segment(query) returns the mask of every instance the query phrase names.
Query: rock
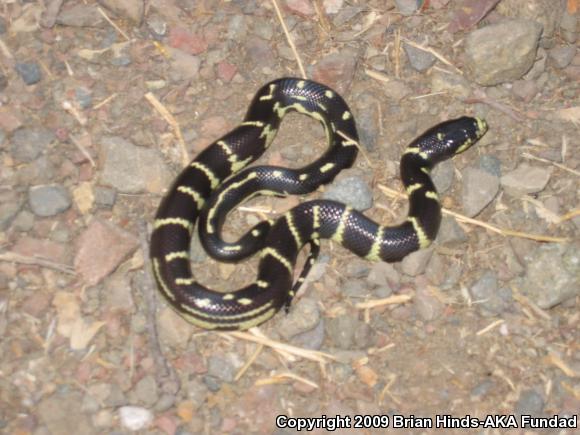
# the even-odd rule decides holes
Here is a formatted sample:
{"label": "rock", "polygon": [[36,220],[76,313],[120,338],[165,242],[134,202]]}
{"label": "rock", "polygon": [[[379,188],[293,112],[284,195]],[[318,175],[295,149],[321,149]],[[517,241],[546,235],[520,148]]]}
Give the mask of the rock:
{"label": "rock", "polygon": [[300,15],[307,16],[314,15],[315,11],[313,5],[309,0],[285,0],[286,6],[291,12],[296,13]]}
{"label": "rock", "polygon": [[550,59],[556,68],[562,69],[567,67],[572,61],[576,53],[577,49],[574,45],[569,45],[567,46],[562,46],[551,49],[548,53]]}
{"label": "rock", "polygon": [[138,27],[141,23],[143,18],[144,12],[144,4],[143,0],[99,0],[100,5],[101,4],[121,17],[131,19]]}
{"label": "rock", "polygon": [[479,84],[485,86],[491,86],[519,79],[530,70],[535,60],[540,35],[542,31],[542,26],[535,22],[522,19],[501,22],[497,24],[487,26],[472,32],[466,37],[465,52],[467,58],[466,69],[468,76]]}
{"label": "rock", "polygon": [[191,55],[197,55],[205,52],[208,48],[208,44],[205,38],[198,32],[193,32],[185,28],[179,27],[172,27],[169,32],[168,39],[168,43],[170,47]]}
{"label": "rock", "polygon": [[155,39],[159,40],[167,34],[167,23],[165,19],[160,15],[148,13],[146,22],[147,26],[150,30],[152,35]]}
{"label": "rock", "polygon": [[147,409],[142,407],[132,406],[122,406],[119,410],[119,416],[122,427],[123,427],[132,431],[136,431],[144,429],[151,425],[153,421],[153,414]]}
{"label": "rock", "polygon": [[537,80],[537,84],[538,88],[542,88],[543,86],[540,79],[545,74],[546,66],[548,55],[545,49],[539,47],[536,53],[534,62],[531,69],[523,76],[523,79],[528,80]]}
{"label": "rock", "polygon": [[115,205],[116,201],[117,194],[116,190],[111,188],[100,186],[96,186],[93,191],[94,199],[96,205],[100,207],[107,208],[111,208]]}
{"label": "rock", "polygon": [[415,286],[416,290],[412,303],[420,318],[427,322],[432,321],[440,317],[443,312],[444,305],[428,287],[426,279],[423,277],[417,277]]}
{"label": "rock", "polygon": [[450,217],[444,216],[441,223],[440,229],[438,233],[437,240],[439,244],[444,245],[450,247],[456,247],[464,244],[468,240],[467,236],[464,231],[459,225],[454,218]]}
{"label": "rock", "polygon": [[147,375],[140,379],[137,383],[133,389],[134,394],[137,401],[147,407],[151,407],[157,402],[158,398],[158,391],[157,384],[155,378],[151,375]]}
{"label": "rock", "polygon": [[34,186],[29,189],[28,196],[29,205],[32,211],[35,215],[44,217],[53,216],[65,211],[71,206],[72,202],[69,192],[64,186],[56,184],[44,185]]}
{"label": "rock", "polygon": [[471,94],[471,88],[469,82],[461,75],[445,73],[435,70],[430,72],[431,74],[431,92],[446,92],[458,98],[468,98]]}
{"label": "rock", "polygon": [[269,42],[257,37],[251,36],[246,39],[245,47],[246,51],[245,56],[245,61],[250,65],[252,65],[256,68],[261,68],[270,66],[271,59],[276,58]]}
{"label": "rock", "polygon": [[469,292],[476,308],[481,315],[485,317],[490,317],[498,315],[507,310],[511,304],[512,300],[511,291],[504,288],[499,290],[498,285],[498,281],[495,272],[488,270],[470,287]]}
{"label": "rock", "polygon": [[359,323],[357,319],[350,314],[345,314],[338,317],[329,319],[326,322],[326,326],[327,334],[336,347],[340,349],[351,349],[354,344],[354,339],[355,331]]}
{"label": "rock", "polygon": [[42,152],[46,151],[50,144],[55,140],[55,136],[52,131],[42,127],[24,127],[15,131],[12,136],[12,141],[11,152],[14,159],[20,163],[34,161]]}
{"label": "rock", "polygon": [[505,192],[513,196],[521,196],[527,194],[540,192],[545,188],[552,174],[552,167],[545,167],[531,166],[526,163],[522,163],[514,170],[501,177],[501,184]]}
{"label": "rock", "polygon": [[357,116],[357,128],[361,145],[363,145],[365,149],[371,151],[375,149],[379,134],[379,121],[377,111],[368,107],[361,111],[359,116]]}
{"label": "rock", "polygon": [[106,22],[103,16],[98,11],[98,4],[83,4],[81,3],[60,11],[56,19],[56,23],[60,25],[74,27],[102,27]]}
{"label": "rock", "polygon": [[382,88],[384,93],[386,97],[396,102],[400,101],[412,93],[412,90],[404,81],[392,78],[386,82],[382,82]]}
{"label": "rock", "polygon": [[474,167],[470,167],[465,169],[464,173],[462,195],[463,211],[469,217],[473,217],[480,213],[495,197],[499,190],[499,178],[483,170]]}
{"label": "rock", "polygon": [[432,179],[438,193],[444,193],[448,191],[453,183],[455,170],[453,164],[451,160],[446,160],[438,164],[437,164],[432,172]]}
{"label": "rock", "polygon": [[520,397],[515,405],[514,414],[518,416],[527,415],[539,417],[543,417],[543,411],[545,404],[545,402],[542,396],[534,390],[528,389],[521,392]]}
{"label": "rock", "polygon": [[13,190],[5,190],[7,191],[0,190],[0,231],[4,231],[9,227],[11,223],[22,207],[24,200],[21,195],[19,195]]}
{"label": "rock", "polygon": [[527,271],[519,287],[531,300],[541,308],[548,309],[580,295],[580,244],[572,243],[567,245],[550,243],[541,245],[535,250],[524,256],[524,261],[527,267]]}
{"label": "rock", "polygon": [[377,262],[372,265],[372,268],[368,276],[368,281],[372,284],[377,287],[398,287],[401,280],[399,273],[392,264],[384,262]]}
{"label": "rock", "polygon": [[577,41],[578,35],[578,14],[569,13],[566,9],[562,14],[560,21],[560,25],[561,33],[565,41],[569,43],[573,44]]}
{"label": "rock", "polygon": [[496,6],[497,12],[508,17],[527,19],[532,20],[540,24],[543,29],[541,37],[542,46],[547,47],[553,44],[554,35],[558,21],[562,9],[551,0],[527,0],[523,2],[519,0],[503,0]]}
{"label": "rock", "polygon": [[198,77],[201,62],[199,57],[186,53],[180,50],[167,47],[166,49],[170,55],[171,79],[178,82],[194,79]]}
{"label": "rock", "polygon": [[432,54],[423,50],[417,48],[406,43],[404,43],[403,46],[408,59],[413,69],[420,72],[426,71],[428,69],[435,63],[436,59]]}
{"label": "rock", "polygon": [[103,167],[100,178],[101,183],[115,187],[119,191],[125,193],[138,193],[143,192],[162,193],[170,183],[173,177],[163,162],[160,154],[154,150],[136,146],[120,137],[105,137],[102,141],[101,148]]}
{"label": "rock", "polygon": [[81,411],[82,396],[78,393],[73,391],[68,391],[61,394],[56,393],[45,398],[36,406],[38,416],[40,420],[51,434],[60,434],[71,433],[87,435],[96,434],[99,432],[94,430],[89,418]]}
{"label": "rock", "polygon": [[91,222],[86,230],[82,233],[77,242],[77,250],[74,263],[76,271],[80,274],[87,285],[95,285],[108,275],[137,248],[138,242],[134,236],[108,222],[95,218]]}
{"label": "rock", "polygon": [[234,65],[226,61],[223,61],[217,64],[217,74],[218,78],[224,82],[228,83],[232,80],[235,75],[237,71],[237,67]]}
{"label": "rock", "polygon": [[312,350],[319,350],[322,346],[324,342],[325,336],[325,324],[324,319],[321,318],[317,325],[312,329],[296,335],[291,338],[291,343],[296,346]]}
{"label": "rock", "polygon": [[395,0],[395,4],[399,12],[403,15],[409,16],[413,14],[417,11],[418,7],[418,4],[416,0]]}
{"label": "rock", "polygon": [[425,270],[430,259],[433,253],[433,248],[429,246],[429,248],[416,251],[408,255],[404,258],[400,264],[402,272],[410,276],[416,276],[422,274]]}
{"label": "rock", "polygon": [[304,297],[292,305],[292,307],[286,316],[283,316],[279,322],[280,326],[278,329],[282,337],[288,340],[297,335],[311,330],[317,326],[321,318],[320,311],[316,300],[309,297]]}
{"label": "rock", "polygon": [[339,179],[334,181],[323,194],[323,198],[340,202],[347,204],[359,211],[363,211],[372,207],[372,191],[366,182],[361,178],[357,176],[351,176]]}
{"label": "rock", "polygon": [[186,347],[191,335],[191,326],[178,314],[172,309],[168,307],[164,307],[158,314],[158,328],[161,342],[165,345],[182,349]]}
{"label": "rock", "polygon": [[513,82],[512,87],[512,91],[515,96],[527,103],[531,101],[538,93],[538,88],[536,82],[532,80],[518,80]]}
{"label": "rock", "polygon": [[360,300],[368,295],[368,290],[365,286],[361,280],[354,279],[346,280],[342,286],[342,293],[346,296]]}
{"label": "rock", "polygon": [[32,62],[17,62],[15,65],[15,69],[26,85],[32,85],[37,83],[42,79],[40,68],[36,62],[30,61]]}
{"label": "rock", "polygon": [[481,155],[478,161],[479,168],[496,177],[501,177],[501,161],[496,156],[492,155]]}
{"label": "rock", "polygon": [[242,365],[241,361],[237,361],[237,357],[232,354],[228,354],[224,356],[213,355],[208,358],[208,375],[216,378],[224,382],[228,382],[229,383],[234,382],[237,371]]}
{"label": "rock", "polygon": [[340,94],[344,94],[351,85],[354,75],[357,57],[357,52],[350,49],[345,49],[339,52],[327,55],[317,62],[313,67],[312,76],[314,80],[322,83],[334,89]]}

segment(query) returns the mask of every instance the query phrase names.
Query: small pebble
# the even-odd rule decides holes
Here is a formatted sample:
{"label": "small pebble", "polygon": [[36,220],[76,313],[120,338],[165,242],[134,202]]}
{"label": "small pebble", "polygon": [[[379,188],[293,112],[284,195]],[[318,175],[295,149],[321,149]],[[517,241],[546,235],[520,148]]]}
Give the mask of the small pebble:
{"label": "small pebble", "polygon": [[119,409],[119,415],[121,423],[123,427],[132,431],[136,431],[144,429],[150,425],[153,421],[153,414],[148,410],[144,408],[135,406],[124,406]]}
{"label": "small pebble", "polygon": [[351,176],[344,178],[342,178],[333,182],[323,194],[323,198],[340,202],[347,204],[359,211],[363,211],[372,207],[372,191],[366,182],[361,178],[357,176]]}
{"label": "small pebble", "polygon": [[44,185],[34,186],[29,189],[29,204],[33,213],[38,216],[46,217],[56,215],[68,209],[72,203],[70,195],[67,189],[61,185],[54,184],[50,185]]}
{"label": "small pebble", "polygon": [[38,83],[41,79],[41,75],[40,68],[36,62],[21,62],[15,64],[15,68],[19,75],[26,84],[27,85],[32,85]]}
{"label": "small pebble", "polygon": [[521,392],[520,396],[515,406],[514,413],[519,416],[526,415],[537,416],[541,416],[545,405],[545,402],[542,396],[534,390],[530,389]]}
{"label": "small pebble", "polygon": [[462,196],[463,212],[469,217],[473,217],[480,213],[495,197],[499,190],[500,179],[497,177],[483,170],[473,167],[468,167],[464,172]]}
{"label": "small pebble", "polygon": [[419,49],[404,42],[403,47],[408,59],[413,69],[420,72],[426,71],[428,69],[435,63],[436,59],[432,54],[424,50]]}
{"label": "small pebble", "polygon": [[527,194],[540,192],[546,187],[553,171],[552,166],[532,166],[526,163],[522,163],[514,170],[501,177],[501,184],[505,192],[513,196],[521,196]]}

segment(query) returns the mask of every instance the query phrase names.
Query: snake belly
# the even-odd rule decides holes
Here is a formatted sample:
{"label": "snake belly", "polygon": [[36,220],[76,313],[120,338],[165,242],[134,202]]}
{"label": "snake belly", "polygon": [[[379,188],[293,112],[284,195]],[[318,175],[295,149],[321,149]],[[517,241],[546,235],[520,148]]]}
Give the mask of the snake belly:
{"label": "snake belly", "polygon": [[[227,210],[245,196],[261,191],[292,191],[293,185],[327,172],[323,168],[334,169],[333,148],[341,150],[354,148],[350,142],[358,140],[351,114],[341,120],[352,122],[352,129],[345,135],[337,134],[340,130],[326,118],[322,118],[331,146],[325,155],[312,165],[289,176],[293,183],[284,185],[285,176],[266,174],[269,167],[250,168],[222,182],[227,177],[237,172],[229,163],[250,162],[256,158],[247,136],[242,136],[239,127],[201,153],[181,174],[161,204],[155,221],[151,244],[151,255],[154,274],[161,292],[172,306],[190,322],[207,329],[227,330],[244,329],[258,325],[273,316],[282,306],[289,306],[294,294],[292,283],[297,255],[306,244],[317,247],[321,238],[332,239],[358,255],[373,261],[399,261],[411,252],[429,246],[435,238],[441,222],[441,206],[429,173],[434,165],[468,149],[488,130],[485,121],[477,118],[463,117],[436,125],[411,142],[405,150],[400,163],[401,178],[409,198],[409,212],[405,221],[398,225],[389,227],[378,224],[345,204],[327,200],[316,200],[303,203],[288,211],[264,231],[257,231],[260,241],[251,249],[259,249],[260,260],[257,280],[252,284],[235,292],[221,293],[210,290],[195,281],[190,268],[188,250],[194,224],[209,197],[216,214],[205,221],[208,228],[223,221],[220,211]],[[255,97],[244,123],[249,123],[267,137],[264,148],[268,146],[272,138],[267,127],[284,115],[271,84],[265,86]],[[301,104],[296,110],[312,115],[323,109],[318,105],[308,105],[308,110]],[[271,112],[259,111],[253,106],[261,101],[270,101]],[[231,153],[226,153],[220,142],[231,143],[240,142]],[[286,107],[297,104],[292,100],[281,103]],[[298,88],[298,79],[292,79],[292,89]],[[328,109],[333,101],[323,101],[322,106]],[[314,82],[303,81],[302,89]],[[262,118],[250,117],[259,112]]]}
{"label": "snake belly", "polygon": [[[259,281],[239,291],[224,293],[214,291],[198,283],[192,273],[189,257],[191,238],[198,217],[215,191],[221,187],[220,205],[229,197],[243,197],[243,189],[258,179],[268,185],[268,191],[275,193],[309,193],[322,184],[330,182],[343,169],[353,164],[357,154],[358,136],[354,119],[347,104],[338,93],[320,83],[294,78],[282,78],[268,83],[257,92],[242,123],[203,151],[179,174],[158,208],[151,237],[150,254],[154,276],[160,292],[172,307],[188,321],[205,329],[232,330],[249,328],[266,320],[275,314],[285,302],[282,297],[272,298],[270,291],[264,292],[264,283]],[[329,146],[325,153],[313,163],[298,169],[267,167],[251,172],[240,173],[246,166],[255,160],[270,146],[285,115],[292,111],[304,114],[319,121],[323,126]],[[263,248],[270,224],[263,223],[255,227],[230,249],[220,247],[223,259],[235,262]],[[313,244],[309,259],[301,275],[305,276],[318,250],[318,245]],[[228,178],[237,173],[242,176],[232,184]]]}

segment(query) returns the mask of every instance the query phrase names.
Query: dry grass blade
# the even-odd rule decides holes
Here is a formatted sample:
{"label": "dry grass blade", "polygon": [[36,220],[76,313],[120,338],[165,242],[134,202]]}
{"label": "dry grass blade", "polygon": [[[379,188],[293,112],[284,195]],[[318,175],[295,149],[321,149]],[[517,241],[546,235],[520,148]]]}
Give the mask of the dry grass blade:
{"label": "dry grass blade", "polygon": [[150,92],[145,94],[145,97],[149,102],[166,121],[170,125],[174,131],[181,149],[182,155],[182,162],[184,166],[188,164],[190,160],[189,155],[186,148],[184,139],[182,135],[181,129],[179,124],[173,116],[165,106]]}
{"label": "dry grass blade", "polygon": [[561,370],[565,375],[569,377],[576,378],[580,377],[580,372],[572,368],[562,360],[559,356],[552,352],[550,352],[545,358],[546,362],[555,366]]}
{"label": "dry grass blade", "polygon": [[102,101],[94,106],[93,109],[93,110],[97,110],[101,108],[103,106],[107,104],[119,95],[117,93],[113,93],[113,94],[106,98]]}
{"label": "dry grass blade", "polygon": [[65,264],[54,262],[50,260],[40,257],[33,256],[27,256],[12,252],[5,252],[0,254],[0,261],[12,262],[15,263],[33,265],[56,270],[65,273],[73,275],[75,274],[74,268]]}
{"label": "dry grass blade", "polygon": [[96,167],[96,163],[88,151],[80,142],[75,136],[71,134],[69,137],[71,141],[79,150],[89,161],[92,167]]}
{"label": "dry grass blade", "polygon": [[515,285],[511,285],[512,292],[513,298],[521,304],[529,308],[536,315],[546,320],[551,320],[551,316],[545,311],[534,303],[530,299],[523,295]]}
{"label": "dry grass blade", "polygon": [[290,372],[282,372],[284,373],[279,373],[264,379],[259,380],[255,382],[255,385],[258,386],[276,384],[284,383],[290,380],[298,381],[312,387],[316,389],[320,388],[318,384],[305,378]]}
{"label": "dry grass blade", "polygon": [[128,41],[130,40],[130,37],[120,28],[111,20],[101,7],[97,8],[99,12],[108,23],[112,26]]}
{"label": "dry grass blade", "polygon": [[458,68],[450,61],[440,54],[435,50],[431,48],[423,46],[403,37],[403,41],[410,46],[425,52],[429,53],[446,65],[450,66],[456,70],[459,74],[463,75],[463,72]]}
{"label": "dry grass blade", "polygon": [[368,309],[388,305],[402,304],[410,301],[413,297],[413,295],[408,295],[402,294],[400,295],[396,295],[381,299],[377,299],[359,303],[355,304],[355,308],[360,309]]}
{"label": "dry grass blade", "polygon": [[[544,242],[563,243],[571,241],[567,238],[532,234],[507,229],[503,229],[482,221],[468,217],[444,208],[442,208],[442,213],[452,216],[461,222],[479,226],[504,236],[509,236],[522,238]],[[402,197],[406,197],[406,195],[389,188],[386,186],[378,184],[378,187],[384,194],[392,198]]]}
{"label": "dry grass blade", "polygon": [[302,78],[306,79],[307,77],[302,61],[300,57],[286,25],[283,18],[281,11],[277,3],[277,0],[271,0],[272,3],[276,11],[277,16],[280,23],[283,29],[285,36],[290,47],[298,64],[299,69],[301,73]]}
{"label": "dry grass blade", "polygon": [[258,344],[255,350],[248,360],[244,365],[237,373],[235,376],[235,381],[238,381],[245,373],[254,362],[257,358],[263,349],[264,345],[262,344]]}
{"label": "dry grass blade", "polygon": [[480,336],[485,334],[491,330],[504,323],[506,321],[502,319],[499,319],[493,322],[489,325],[483,328],[476,333],[477,336]]}
{"label": "dry grass blade", "polygon": [[549,164],[571,173],[577,176],[580,176],[580,171],[573,169],[559,163],[555,162],[539,157],[538,157],[526,152],[522,153],[522,155],[525,158],[538,161]]}
{"label": "dry grass blade", "polygon": [[390,77],[384,73],[370,69],[366,68],[365,70],[365,74],[370,77],[376,80],[386,83],[391,81]]}
{"label": "dry grass blade", "polygon": [[269,347],[283,355],[290,355],[314,361],[323,364],[337,359],[333,356],[323,352],[310,350],[286,344],[258,335],[253,335],[246,332],[234,331],[227,333],[221,333],[221,335],[228,335],[240,339],[260,344]]}
{"label": "dry grass blade", "polygon": [[351,138],[347,135],[340,131],[337,131],[338,136],[339,135],[346,140],[351,143],[354,144],[361,153],[371,168],[373,166],[371,161],[366,153],[364,149],[360,144],[359,142]]}

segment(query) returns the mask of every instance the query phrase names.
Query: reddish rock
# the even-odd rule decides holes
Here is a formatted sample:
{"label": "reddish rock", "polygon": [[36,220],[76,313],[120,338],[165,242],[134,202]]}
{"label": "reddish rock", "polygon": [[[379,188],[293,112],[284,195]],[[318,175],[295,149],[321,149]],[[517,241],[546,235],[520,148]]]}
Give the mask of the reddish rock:
{"label": "reddish rock", "polygon": [[14,131],[23,125],[20,119],[20,114],[10,107],[6,106],[7,107],[0,107],[0,128],[4,130],[8,133]]}
{"label": "reddish rock", "polygon": [[187,53],[196,55],[204,52],[207,50],[208,46],[206,39],[201,35],[192,33],[182,28],[177,27],[171,29],[169,33],[169,44],[171,47],[179,49]]}
{"label": "reddish rock", "polygon": [[286,8],[290,11],[297,14],[305,16],[309,16],[314,14],[315,12],[314,8],[310,0],[286,0]]}
{"label": "reddish rock", "polygon": [[99,219],[94,219],[89,226],[79,238],[77,244],[77,252],[74,263],[75,269],[82,277],[88,285],[95,285],[117,268],[119,264],[127,258],[136,248],[138,244],[138,240],[132,235],[126,232],[109,222],[103,221]]}
{"label": "reddish rock", "polygon": [[231,81],[235,75],[237,71],[237,67],[234,65],[226,61],[221,61],[217,66],[217,74],[219,78],[223,81],[227,83]]}
{"label": "reddish rock", "polygon": [[314,66],[313,79],[333,88],[339,93],[344,94],[349,87],[353,78],[356,62],[356,54],[350,50],[345,50],[342,52],[329,54],[322,59]]}
{"label": "reddish rock", "polygon": [[221,136],[229,131],[228,124],[227,120],[222,116],[213,116],[204,120],[201,129],[202,137],[211,138],[211,140]]}

